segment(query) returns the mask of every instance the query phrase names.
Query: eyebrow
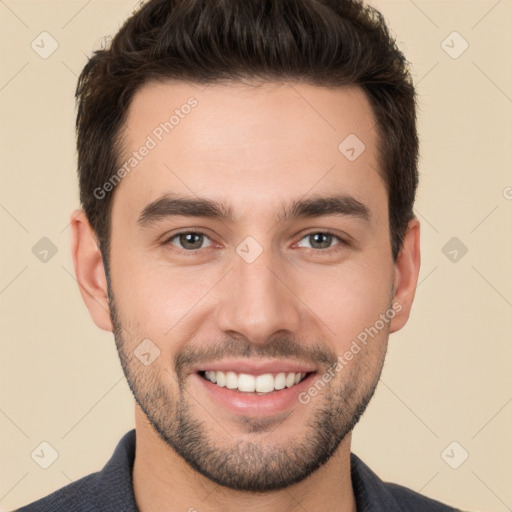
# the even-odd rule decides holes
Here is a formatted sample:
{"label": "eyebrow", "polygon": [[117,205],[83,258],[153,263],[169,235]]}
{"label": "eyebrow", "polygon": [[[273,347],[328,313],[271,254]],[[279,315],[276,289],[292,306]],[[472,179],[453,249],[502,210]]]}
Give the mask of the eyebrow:
{"label": "eyebrow", "polygon": [[[146,205],[138,218],[137,223],[144,227],[150,225],[168,217],[178,216],[189,217],[201,217],[222,220],[229,223],[234,223],[235,217],[231,207],[210,199],[200,198],[189,198],[171,194],[167,194]],[[371,216],[369,208],[361,202],[353,197],[345,194],[322,196],[295,200],[285,207],[276,218],[276,223],[295,218],[311,218],[334,215],[355,217],[367,222],[371,221]]]}
{"label": "eyebrow", "polygon": [[137,221],[138,225],[145,226],[157,222],[163,218],[174,216],[197,217],[202,217],[214,219],[220,219],[229,222],[234,222],[234,216],[231,209],[216,201],[202,198],[189,198],[178,196],[171,194],[166,195],[150,203],[144,208]]}

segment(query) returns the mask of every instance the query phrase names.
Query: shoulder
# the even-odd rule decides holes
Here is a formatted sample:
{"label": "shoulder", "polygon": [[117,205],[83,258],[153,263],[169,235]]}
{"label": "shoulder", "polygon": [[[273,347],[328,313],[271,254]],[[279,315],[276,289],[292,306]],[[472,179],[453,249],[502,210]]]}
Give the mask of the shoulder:
{"label": "shoulder", "polygon": [[452,507],[427,497],[400,485],[392,483],[384,483],[384,485],[388,491],[394,498],[400,506],[400,510],[404,512],[455,512],[459,510]]}
{"label": "shoulder", "polygon": [[124,435],[116,447],[112,456],[101,471],[90,474],[57,490],[51,494],[37,501],[18,509],[17,512],[137,512],[133,490],[132,473],[135,454],[135,430],[133,429]]}
{"label": "shoulder", "polygon": [[94,495],[93,491],[99,473],[93,473],[67,485],[36,501],[19,509],[14,512],[55,512],[72,510],[75,512],[97,512],[97,508],[94,501]]}
{"label": "shoulder", "polygon": [[429,498],[403,486],[394,483],[384,482],[360,459],[353,453],[351,455],[351,474],[352,482],[357,504],[357,510],[363,512],[457,512],[458,509]]}

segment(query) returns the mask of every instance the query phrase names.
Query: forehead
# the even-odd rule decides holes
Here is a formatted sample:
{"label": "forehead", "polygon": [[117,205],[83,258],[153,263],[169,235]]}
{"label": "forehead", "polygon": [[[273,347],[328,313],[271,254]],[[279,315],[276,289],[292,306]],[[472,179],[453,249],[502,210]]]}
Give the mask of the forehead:
{"label": "forehead", "polygon": [[288,197],[294,199],[314,191],[316,195],[333,191],[350,194],[372,207],[372,202],[387,201],[384,182],[378,172],[378,133],[370,104],[363,91],[358,87],[328,88],[298,83],[269,83],[254,85],[236,83],[208,85],[179,82],[148,83],[136,93],[129,108],[124,128],[120,167],[124,165],[126,171],[116,189],[116,202],[130,208],[123,213],[134,216],[148,203],[166,193],[178,193],[208,198],[229,203],[235,209],[257,212],[269,208],[271,204]]}

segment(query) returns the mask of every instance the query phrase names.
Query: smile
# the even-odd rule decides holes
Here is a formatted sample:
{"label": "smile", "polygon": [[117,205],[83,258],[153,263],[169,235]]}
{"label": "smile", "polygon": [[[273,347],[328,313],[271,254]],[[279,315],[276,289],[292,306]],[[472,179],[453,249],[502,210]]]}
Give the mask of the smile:
{"label": "smile", "polygon": [[200,371],[199,375],[205,379],[219,387],[225,387],[228,389],[246,393],[266,394],[292,387],[298,384],[309,374],[305,372],[292,372],[266,373],[258,375],[254,375],[246,373],[239,373],[232,371],[211,371]]}

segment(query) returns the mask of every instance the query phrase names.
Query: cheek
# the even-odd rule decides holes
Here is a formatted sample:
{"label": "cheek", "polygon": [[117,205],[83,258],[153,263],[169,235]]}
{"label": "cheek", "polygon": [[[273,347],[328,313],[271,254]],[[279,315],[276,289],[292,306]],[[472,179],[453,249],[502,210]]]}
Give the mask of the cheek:
{"label": "cheek", "polygon": [[308,273],[302,283],[304,302],[315,312],[322,323],[327,326],[326,336],[334,339],[337,346],[342,349],[367,328],[374,326],[375,322],[388,310],[391,295],[392,277],[391,269],[381,265],[371,264],[361,265],[342,266],[337,269],[320,267],[315,271]]}
{"label": "cheek", "polygon": [[133,336],[161,340],[177,332],[193,317],[196,310],[200,310],[206,293],[213,288],[220,276],[212,269],[208,270],[206,266],[201,269],[192,267],[177,269],[166,263],[143,258],[135,262],[127,259],[116,267],[116,271],[112,276],[116,307],[122,324]]}

